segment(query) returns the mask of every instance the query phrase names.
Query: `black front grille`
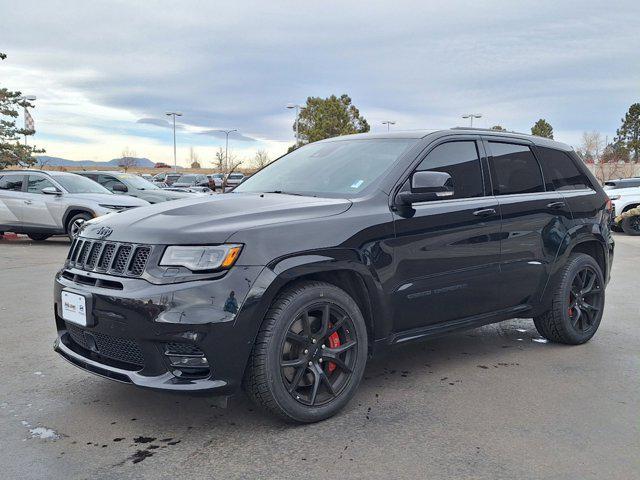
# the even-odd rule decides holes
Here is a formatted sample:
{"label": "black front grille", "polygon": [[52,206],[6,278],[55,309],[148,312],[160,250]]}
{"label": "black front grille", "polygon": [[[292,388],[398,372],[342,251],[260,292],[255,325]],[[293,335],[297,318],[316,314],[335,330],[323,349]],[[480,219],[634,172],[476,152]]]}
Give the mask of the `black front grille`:
{"label": "black front grille", "polygon": [[138,245],[78,238],[73,241],[68,258],[68,266],[87,271],[94,271],[121,276],[139,277],[143,274],[152,251],[152,247],[147,245]]}
{"label": "black front grille", "polygon": [[76,325],[66,322],[67,329],[71,338],[76,344],[85,349],[94,351],[101,356],[114,360],[142,367],[144,364],[144,357],[139,345],[135,340],[112,336],[104,333],[85,330]]}
{"label": "black front grille", "polygon": [[164,346],[164,353],[167,355],[179,355],[200,356],[204,356],[204,353],[196,345],[188,343],[176,342],[168,342],[163,344]]}

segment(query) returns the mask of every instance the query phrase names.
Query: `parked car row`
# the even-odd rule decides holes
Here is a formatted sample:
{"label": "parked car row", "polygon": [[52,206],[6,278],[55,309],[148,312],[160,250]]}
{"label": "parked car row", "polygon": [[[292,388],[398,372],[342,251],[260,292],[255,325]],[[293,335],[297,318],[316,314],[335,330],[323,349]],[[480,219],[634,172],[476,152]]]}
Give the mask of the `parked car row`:
{"label": "parked car row", "polygon": [[640,205],[640,186],[635,186],[623,188],[619,187],[611,187],[607,188],[607,184],[605,182],[605,189],[613,205],[614,210],[612,216],[613,221],[612,228],[617,231],[622,231],[627,234],[636,236],[640,234],[640,216],[633,214]]}

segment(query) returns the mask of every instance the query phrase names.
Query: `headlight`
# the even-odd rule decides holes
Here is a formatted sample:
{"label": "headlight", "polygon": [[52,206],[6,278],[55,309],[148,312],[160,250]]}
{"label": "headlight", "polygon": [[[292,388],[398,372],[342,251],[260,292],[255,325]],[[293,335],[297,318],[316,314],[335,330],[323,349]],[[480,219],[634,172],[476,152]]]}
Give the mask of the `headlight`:
{"label": "headlight", "polygon": [[159,265],[166,266],[182,266],[194,271],[199,271],[223,269],[228,269],[235,263],[243,246],[234,244],[211,246],[169,246],[165,251],[161,261]]}

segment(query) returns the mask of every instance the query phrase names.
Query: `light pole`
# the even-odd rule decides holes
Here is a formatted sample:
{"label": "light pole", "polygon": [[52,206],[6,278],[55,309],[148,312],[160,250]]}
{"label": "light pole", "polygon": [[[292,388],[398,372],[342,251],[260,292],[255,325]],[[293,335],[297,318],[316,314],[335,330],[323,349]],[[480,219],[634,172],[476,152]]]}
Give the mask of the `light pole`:
{"label": "light pole", "polygon": [[476,118],[481,118],[482,116],[482,114],[476,114],[470,113],[472,114],[466,114],[462,115],[462,118],[465,119],[469,118],[470,120],[470,126],[472,129],[473,125],[473,119]]}
{"label": "light pole", "polygon": [[387,124],[387,130],[389,133],[390,129],[390,125],[394,125],[397,123],[394,121],[387,120],[380,122],[384,125]]}
{"label": "light pole", "polygon": [[233,132],[237,132],[239,130],[235,129],[230,129],[232,130],[216,130],[219,132],[225,133],[226,137],[225,152],[225,160],[226,166],[224,167],[228,168],[228,146],[229,134]]}
{"label": "light pole", "polygon": [[167,116],[171,116],[173,119],[173,139],[174,161],[174,172],[178,173],[177,172],[177,162],[176,141],[176,116],[182,116],[182,113],[176,112],[167,112],[166,114]]}
{"label": "light pole", "polygon": [[[25,130],[34,130],[33,120],[30,116],[28,112],[27,106],[25,104],[24,109],[24,118]],[[31,102],[35,101],[37,97],[33,95],[27,95],[19,98],[19,100],[24,101]],[[27,135],[25,132],[24,139],[24,143],[26,147],[27,144]]]}
{"label": "light pole", "polygon": [[299,118],[300,110],[305,107],[303,107],[297,104],[290,103],[286,105],[287,110],[288,109],[295,109],[296,113],[295,123],[295,127],[296,147],[300,146],[299,145]]}

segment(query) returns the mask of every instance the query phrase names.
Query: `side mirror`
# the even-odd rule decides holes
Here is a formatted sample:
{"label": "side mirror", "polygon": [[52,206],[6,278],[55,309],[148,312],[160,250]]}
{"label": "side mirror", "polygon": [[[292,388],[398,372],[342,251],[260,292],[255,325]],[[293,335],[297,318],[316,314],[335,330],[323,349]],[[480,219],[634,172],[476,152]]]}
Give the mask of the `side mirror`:
{"label": "side mirror", "polygon": [[115,183],[112,188],[114,192],[120,192],[124,193],[128,191],[128,188],[123,184],[119,183]]}
{"label": "side mirror", "polygon": [[450,198],[454,195],[454,183],[452,178],[447,172],[427,171],[420,171],[413,174],[411,178],[410,187],[409,191],[402,191],[396,196],[400,204],[405,205],[410,205],[414,203],[428,201]]}
{"label": "side mirror", "polygon": [[48,195],[62,195],[62,192],[56,188],[54,187],[46,187],[42,189],[42,193]]}

